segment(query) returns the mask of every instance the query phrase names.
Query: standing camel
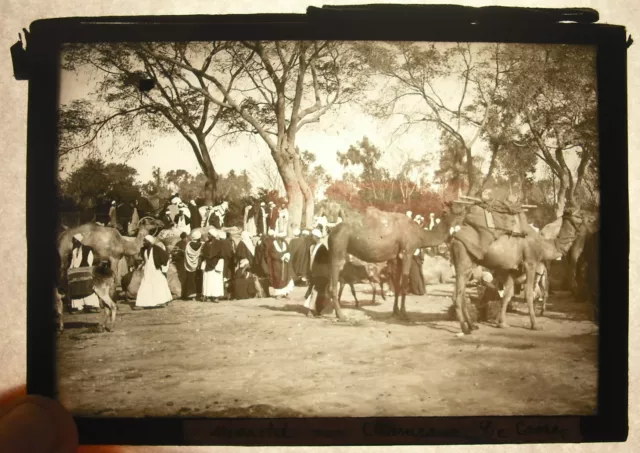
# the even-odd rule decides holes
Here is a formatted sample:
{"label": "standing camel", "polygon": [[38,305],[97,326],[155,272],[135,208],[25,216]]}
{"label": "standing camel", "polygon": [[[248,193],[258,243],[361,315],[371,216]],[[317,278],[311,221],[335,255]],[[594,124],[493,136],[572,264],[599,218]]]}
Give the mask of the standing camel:
{"label": "standing camel", "polygon": [[133,256],[139,254],[143,244],[143,238],[148,234],[151,227],[142,225],[139,228],[136,237],[131,238],[122,236],[116,229],[98,225],[94,223],[87,223],[65,231],[59,236],[58,243],[58,249],[61,261],[61,281],[66,281],[66,271],[69,266],[68,258],[72,248],[72,237],[79,232],[83,235],[84,239],[83,243],[93,249],[95,261],[108,260],[112,271],[117,274],[117,269],[118,263],[123,256]]}
{"label": "standing camel", "polygon": [[[406,290],[413,253],[419,248],[439,246],[449,238],[454,216],[451,205],[447,203],[447,211],[439,225],[433,231],[425,230],[404,214],[384,212],[372,207],[368,207],[362,219],[354,219],[339,224],[331,231],[328,240],[331,268],[331,299],[338,318],[344,319],[338,299],[338,289],[339,275],[345,263],[348,253],[367,263],[379,263],[387,261],[396,261],[397,270],[394,274],[396,280],[393,285],[395,294],[393,315],[407,318],[405,306]],[[398,301],[400,294],[402,295],[400,312],[398,308]]]}
{"label": "standing camel", "polygon": [[[480,259],[469,251],[466,244],[473,235],[473,227],[466,224],[460,232],[453,235],[451,245],[452,258],[456,271],[456,285],[454,291],[454,300],[457,318],[465,335],[478,328],[472,321],[467,310],[465,292],[466,284],[472,269],[477,265],[481,265],[493,271],[495,276],[503,282],[502,306],[498,322],[499,327],[508,327],[506,320],[506,310],[514,292],[514,280],[525,276],[525,296],[528,306],[532,330],[538,330],[533,304],[534,292],[534,284],[537,280],[535,275],[540,263],[556,259],[566,254],[575,240],[583,220],[576,208],[569,206],[564,212],[560,229],[557,238],[552,240],[546,239],[534,232],[523,237],[504,234],[490,243]],[[470,233],[465,240],[465,233]]]}

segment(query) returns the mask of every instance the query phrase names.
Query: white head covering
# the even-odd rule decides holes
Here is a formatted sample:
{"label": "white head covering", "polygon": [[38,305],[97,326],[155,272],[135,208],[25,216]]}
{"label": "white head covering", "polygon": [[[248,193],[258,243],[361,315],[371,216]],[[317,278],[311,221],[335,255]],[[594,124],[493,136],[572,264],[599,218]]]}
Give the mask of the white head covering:
{"label": "white head covering", "polygon": [[228,203],[229,202],[225,201],[221,203],[221,206],[225,209],[229,208],[228,207]]}
{"label": "white head covering", "polygon": [[322,238],[322,235],[320,231],[321,230],[315,229],[314,228],[311,232],[311,233],[314,237],[321,238]]}
{"label": "white head covering", "polygon": [[191,204],[194,206],[196,206],[196,204],[195,200],[191,200],[190,203]]}
{"label": "white head covering", "polygon": [[309,230],[306,230],[306,229],[302,231],[302,235],[305,236],[309,236],[310,234]]}
{"label": "white head covering", "polygon": [[218,235],[217,234],[215,230],[211,229],[208,232],[208,236],[214,238]]}
{"label": "white head covering", "polygon": [[440,223],[440,219],[438,218],[436,218],[435,221],[436,224],[439,224]]}
{"label": "white head covering", "polygon": [[430,213],[429,215],[431,218],[434,217],[435,214],[434,213]]}
{"label": "white head covering", "polygon": [[184,206],[180,208],[180,212],[187,216],[191,214],[190,213],[187,207],[185,206]]}
{"label": "white head covering", "polygon": [[275,203],[272,201],[270,201],[269,204],[271,206],[275,206]]}
{"label": "white head covering", "polygon": [[177,204],[181,201],[180,200],[177,196],[175,196],[171,199],[171,203],[173,204]]}
{"label": "white head covering", "polygon": [[407,211],[406,214],[409,218],[412,218],[413,214],[412,211]]}
{"label": "white head covering", "polygon": [[272,237],[275,236],[275,231],[272,229],[268,229],[268,236]]}
{"label": "white head covering", "polygon": [[114,199],[111,204],[114,205],[116,205],[116,201]]}
{"label": "white head covering", "polygon": [[165,212],[165,214],[171,214],[171,212],[168,208]]}
{"label": "white head covering", "polygon": [[493,276],[490,272],[484,271],[482,273],[482,281],[487,283],[491,283],[493,280]]}
{"label": "white head covering", "polygon": [[300,236],[301,232],[302,231],[298,228],[297,228],[295,229],[294,230],[294,235],[297,236],[295,237]]}
{"label": "white head covering", "polygon": [[286,238],[287,234],[286,232],[279,232],[277,235],[278,238]]}
{"label": "white head covering", "polygon": [[196,240],[200,239],[202,235],[200,231],[198,230],[194,231],[191,233],[192,239]]}
{"label": "white head covering", "polygon": [[144,240],[150,243],[150,244],[154,244],[155,242],[155,238],[153,236],[149,235],[148,235],[144,237]]}
{"label": "white head covering", "polygon": [[264,201],[260,203],[260,206],[265,206],[266,205]]}
{"label": "white head covering", "polygon": [[218,233],[218,238],[221,239],[226,239],[227,235],[225,231],[221,230],[219,230]]}
{"label": "white head covering", "polygon": [[73,236],[73,238],[74,238],[80,242],[82,243],[82,242],[84,238],[84,236],[80,233],[78,233]]}

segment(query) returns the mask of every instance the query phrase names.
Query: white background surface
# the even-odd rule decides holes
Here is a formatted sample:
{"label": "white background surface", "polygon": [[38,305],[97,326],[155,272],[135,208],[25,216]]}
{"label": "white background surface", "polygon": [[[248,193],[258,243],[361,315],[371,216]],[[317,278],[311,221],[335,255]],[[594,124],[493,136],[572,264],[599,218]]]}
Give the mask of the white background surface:
{"label": "white background surface", "polygon": [[[26,351],[25,347],[26,317],[26,237],[25,233],[26,147],[26,130],[28,82],[14,80],[9,48],[18,38],[18,33],[36,19],[78,16],[259,13],[263,12],[284,13],[303,13],[308,5],[382,3],[377,1],[341,0],[313,1],[285,0],[257,1],[237,0],[233,1],[111,0],[102,2],[83,0],[0,0],[0,43],[0,231],[4,237],[0,244],[0,361],[0,395],[24,387],[26,380]],[[293,448],[259,447],[249,448],[207,447],[81,447],[80,452],[105,453],[256,451],[264,452],[281,451],[391,451],[540,452],[544,451],[583,452],[623,452],[640,451],[637,438],[638,412],[638,351],[632,346],[638,343],[639,311],[637,307],[638,279],[637,252],[634,239],[638,230],[638,213],[636,200],[640,193],[639,184],[632,179],[640,173],[640,163],[636,152],[640,135],[637,129],[638,109],[633,101],[637,100],[640,87],[640,5],[633,0],[576,0],[562,4],[552,0],[496,2],[467,0],[449,1],[426,0],[422,2],[388,0],[383,3],[454,3],[472,6],[589,7],[600,11],[600,22],[627,26],[627,31],[639,41],[628,50],[629,148],[629,160],[632,246],[630,264],[630,333],[630,435],[627,444],[486,446],[438,447],[369,447]]]}

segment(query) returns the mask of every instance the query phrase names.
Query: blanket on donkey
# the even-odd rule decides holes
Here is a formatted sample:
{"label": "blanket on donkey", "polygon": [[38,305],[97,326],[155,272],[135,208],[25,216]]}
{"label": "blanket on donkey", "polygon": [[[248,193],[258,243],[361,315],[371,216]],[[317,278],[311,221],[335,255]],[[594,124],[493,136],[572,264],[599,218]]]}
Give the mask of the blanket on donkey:
{"label": "blanket on donkey", "polygon": [[485,201],[471,206],[464,220],[464,225],[455,235],[465,246],[468,252],[478,260],[482,260],[490,245],[497,239],[506,234],[517,237],[523,237],[537,233],[528,223],[524,210],[518,205],[497,201]]}

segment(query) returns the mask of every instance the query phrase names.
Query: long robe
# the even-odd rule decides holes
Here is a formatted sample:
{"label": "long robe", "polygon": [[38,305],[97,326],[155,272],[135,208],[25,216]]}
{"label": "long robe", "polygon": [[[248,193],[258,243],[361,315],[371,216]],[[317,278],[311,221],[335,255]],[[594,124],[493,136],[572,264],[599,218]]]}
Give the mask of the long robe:
{"label": "long robe", "polygon": [[222,256],[222,249],[221,240],[217,239],[213,239],[204,244],[202,253],[203,263],[203,297],[219,298],[224,296],[224,279],[223,275],[224,269],[224,260]]}
{"label": "long robe", "polygon": [[409,293],[416,295],[424,295],[426,291],[422,266],[424,262],[424,257],[423,252],[418,248],[412,257],[409,276]]}
{"label": "long robe", "polygon": [[202,217],[197,207],[190,203],[189,202],[188,208],[190,212],[191,224],[192,228],[197,228],[202,226]]}
{"label": "long robe", "polygon": [[183,213],[181,211],[179,214],[174,217],[174,222],[177,229],[182,232],[189,234],[191,230],[191,219]]}
{"label": "long robe", "polygon": [[[94,257],[93,251],[91,247],[84,245],[75,248],[70,252],[69,257],[70,269],[73,269],[85,267],[90,267],[93,265]],[[81,298],[71,299],[71,306],[72,310],[79,310],[85,307],[100,308],[100,302],[98,297],[94,291],[91,295]]]}
{"label": "long robe", "polygon": [[268,215],[268,228],[271,229],[276,230],[276,226],[279,216],[279,211],[277,207],[273,207],[275,208],[270,209]]}
{"label": "long robe", "polygon": [[240,263],[243,259],[247,259],[249,263],[249,269],[253,270],[255,261],[255,255],[250,251],[248,247],[244,242],[245,241],[240,241],[237,246],[235,256],[237,263]]}
{"label": "long robe", "polygon": [[185,299],[186,283],[185,254],[186,246],[188,245],[188,241],[180,240],[175,246],[172,261],[174,262],[177,273],[181,286],[181,298]]}
{"label": "long robe", "polygon": [[186,275],[184,288],[183,297],[188,298],[196,297],[201,295],[202,285],[202,271],[200,268],[200,258],[203,247],[203,244],[199,241],[191,241],[186,245],[185,249],[184,266]]}
{"label": "long robe", "polygon": [[128,234],[133,236],[136,232],[138,228],[138,224],[140,219],[137,207],[134,207],[133,210],[131,220],[129,223],[128,228]]}
{"label": "long robe", "polygon": [[310,252],[311,258],[309,274],[310,276],[310,284],[305,295],[305,302],[304,306],[311,309],[312,303],[312,291],[315,289],[317,293],[315,303],[315,310],[317,314],[321,314],[322,310],[329,304],[330,300],[329,294],[330,272],[330,263],[329,252],[327,248],[324,244],[311,245]]}
{"label": "long robe", "polygon": [[264,206],[258,206],[256,209],[256,222],[257,234],[261,236],[266,234],[268,229],[268,214]]}
{"label": "long robe", "polygon": [[282,239],[275,239],[269,244],[267,249],[268,253],[269,271],[271,279],[271,285],[274,289],[274,296],[282,296],[288,294],[293,288],[293,283],[290,260],[286,261],[284,256],[288,254],[287,242]]}
{"label": "long robe", "polygon": [[291,254],[291,260],[293,275],[295,279],[303,278],[307,278],[310,262],[310,246],[305,238],[306,237],[294,237],[289,244],[289,251]]}
{"label": "long robe", "polygon": [[257,218],[256,214],[257,214],[256,210],[254,206],[246,206],[244,216],[244,230],[248,232],[251,236],[255,236],[257,233]]}
{"label": "long robe", "polygon": [[287,209],[285,208],[286,209],[279,211],[279,216],[276,223],[276,233],[278,234],[283,233],[287,233],[289,214]]}
{"label": "long robe", "polygon": [[225,261],[223,275],[225,280],[228,280],[232,278],[235,264],[235,255],[233,247],[234,247],[230,239],[221,240],[221,253],[222,257]]}
{"label": "long robe", "polygon": [[168,264],[169,256],[159,245],[154,245],[148,249],[144,249],[142,253],[145,260],[144,273],[136,299],[136,307],[155,307],[164,305],[170,302],[173,298],[165,275],[162,270]]}
{"label": "long robe", "polygon": [[268,245],[270,241],[265,240],[268,238],[262,238],[255,248],[255,256],[253,270],[254,273],[258,278],[261,285],[264,293],[268,298],[270,282],[268,259]]}

